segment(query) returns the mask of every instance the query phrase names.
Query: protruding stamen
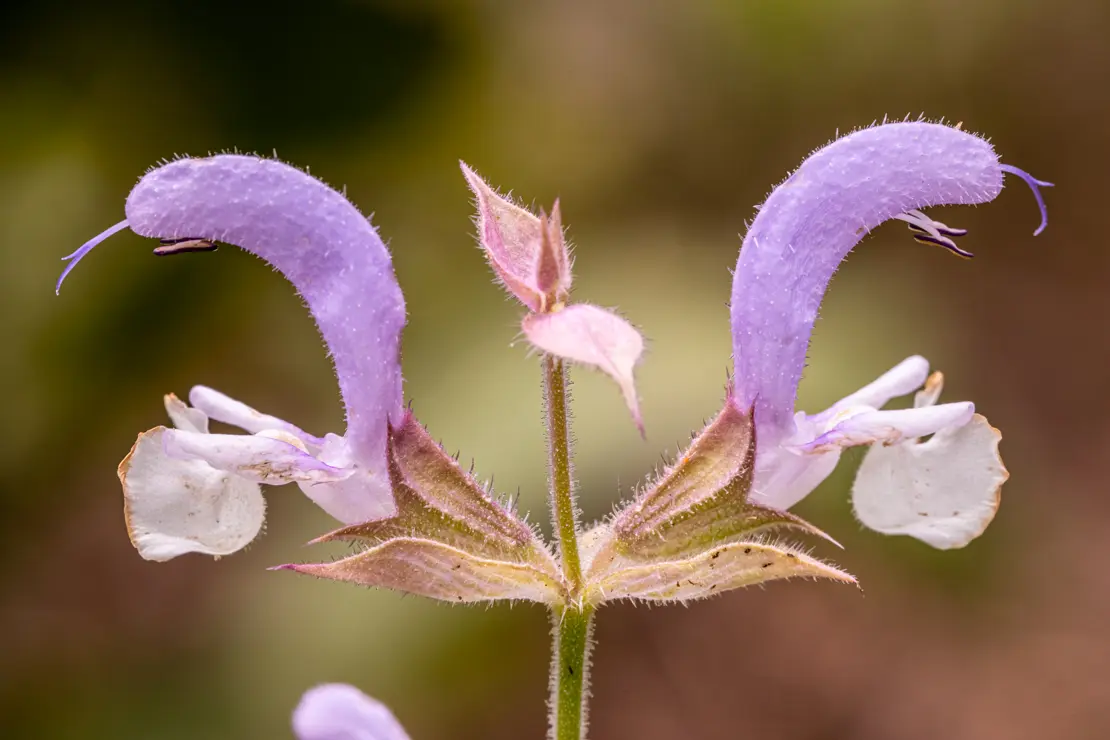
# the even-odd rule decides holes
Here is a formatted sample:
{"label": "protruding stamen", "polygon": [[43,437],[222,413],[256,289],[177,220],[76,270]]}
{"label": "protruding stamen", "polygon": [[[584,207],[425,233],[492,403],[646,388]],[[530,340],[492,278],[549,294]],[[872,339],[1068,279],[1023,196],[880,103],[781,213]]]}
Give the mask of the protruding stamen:
{"label": "protruding stamen", "polygon": [[954,228],[933,219],[921,211],[914,209],[898,215],[893,218],[906,222],[910,230],[914,232],[913,238],[920,243],[936,245],[946,249],[961,257],[971,258],[975,256],[970,252],[959,247],[950,237],[959,237],[968,234],[966,229]]}
{"label": "protruding stamen", "polygon": [[950,240],[946,239],[937,239],[926,233],[914,233],[913,238],[918,242],[924,244],[930,244],[942,247],[963,258],[970,259],[974,257],[974,254],[960,247]]}
{"label": "protruding stamen", "polygon": [[1041,216],[1041,222],[1038,228],[1034,232],[1034,236],[1040,235],[1044,231],[1047,226],[1047,209],[1040,190],[1041,187],[1053,187],[1054,183],[1038,180],[1028,173],[1016,167],[1004,164],[1000,164],[1000,169],[1004,172],[1018,176],[1029,186],[1033,193],[1037,202]]}
{"label": "protruding stamen", "polygon": [[88,241],[77,250],[71,254],[61,259],[68,262],[56,284],[56,295],[60,293],[60,288],[65,278],[84,256],[100,243],[109,237],[129,226],[128,220],[123,220]]}
{"label": "protruding stamen", "polygon": [[160,239],[160,246],[154,249],[153,253],[158,256],[164,256],[185,253],[196,252],[215,251],[218,247],[213,241],[206,239],[194,237],[189,237],[180,239]]}

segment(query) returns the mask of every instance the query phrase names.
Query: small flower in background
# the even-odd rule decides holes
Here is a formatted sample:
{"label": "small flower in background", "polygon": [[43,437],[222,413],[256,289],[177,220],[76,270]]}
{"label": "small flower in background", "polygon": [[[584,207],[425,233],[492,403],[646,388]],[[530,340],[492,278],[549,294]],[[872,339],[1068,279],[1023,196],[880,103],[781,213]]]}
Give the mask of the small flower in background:
{"label": "small flower in background", "polygon": [[589,304],[578,303],[567,305],[572,281],[572,261],[563,231],[559,202],[555,201],[550,218],[544,212],[536,216],[496,192],[465,163],[460,163],[464,175],[476,198],[478,239],[498,280],[531,311],[522,321],[522,332],[537,349],[554,356],[598,368],[616,381],[637,427],[643,437],[645,432],[632,373],[643,352],[643,338],[632,325],[613,311]]}
{"label": "small flower in background", "polygon": [[298,740],[410,740],[408,735],[389,709],[383,704],[350,685],[337,683],[317,686],[305,693],[292,715],[292,727]]}

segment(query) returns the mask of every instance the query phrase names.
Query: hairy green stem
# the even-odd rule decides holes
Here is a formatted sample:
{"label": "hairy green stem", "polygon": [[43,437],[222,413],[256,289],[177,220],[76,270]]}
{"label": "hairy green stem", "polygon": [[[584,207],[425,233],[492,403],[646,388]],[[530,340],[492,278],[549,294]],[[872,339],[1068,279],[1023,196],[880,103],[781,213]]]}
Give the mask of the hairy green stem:
{"label": "hairy green stem", "polygon": [[569,606],[561,610],[552,610],[554,642],[551,670],[550,733],[551,740],[584,740],[586,733],[586,702],[588,695],[589,654],[592,641],[592,620],[594,608],[590,606],[580,607]]}
{"label": "hairy green stem", "polygon": [[553,643],[551,668],[550,733],[551,740],[584,740],[586,721],[586,700],[588,696],[588,676],[593,607],[580,605],[583,579],[577,532],[577,510],[573,489],[568,412],[568,387],[565,363],[549,354],[544,359],[544,380],[550,464],[550,502],[554,529],[558,539],[563,571],[569,591],[567,605],[552,609]]}
{"label": "hairy green stem", "polygon": [[564,573],[572,593],[580,592],[582,583],[582,571],[577,539],[577,512],[572,487],[572,476],[568,419],[568,394],[565,364],[550,354],[544,357],[544,372],[548,438],[550,455],[550,502],[555,532],[558,538]]}

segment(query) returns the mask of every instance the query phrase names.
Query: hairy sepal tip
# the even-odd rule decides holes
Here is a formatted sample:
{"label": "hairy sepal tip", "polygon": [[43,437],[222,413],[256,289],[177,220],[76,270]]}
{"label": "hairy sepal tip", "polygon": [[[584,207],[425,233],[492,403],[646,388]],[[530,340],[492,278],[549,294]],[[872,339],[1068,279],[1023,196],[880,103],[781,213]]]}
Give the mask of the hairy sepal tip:
{"label": "hairy sepal tip", "polygon": [[572,279],[569,252],[562,229],[560,209],[557,200],[550,216],[543,214],[537,215],[515,204],[511,199],[499,194],[464,162],[459,162],[462,172],[475,197],[478,240],[495,275],[508,291],[534,312],[546,312],[565,301],[570,290]]}

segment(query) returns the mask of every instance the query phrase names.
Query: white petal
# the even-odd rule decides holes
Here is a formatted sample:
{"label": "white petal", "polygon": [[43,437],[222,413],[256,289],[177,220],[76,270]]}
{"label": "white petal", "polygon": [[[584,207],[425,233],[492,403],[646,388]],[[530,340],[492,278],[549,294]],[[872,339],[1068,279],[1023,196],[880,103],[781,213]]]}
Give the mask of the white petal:
{"label": "white petal", "polygon": [[409,740],[409,736],[386,706],[347,684],[325,684],[314,688],[305,693],[293,715],[292,722],[294,732],[300,740]]}
{"label": "white petal", "polygon": [[218,556],[232,553],[242,548],[257,536],[264,520],[265,504],[258,485],[228,472],[217,470],[199,460],[184,460],[168,457],[163,450],[163,436],[168,430],[160,426],[142,434],[118,470],[125,497],[125,518],[131,540],[143,558],[156,561],[165,561],[191,551]]}
{"label": "white petal", "polygon": [[163,436],[163,445],[167,455],[183,460],[194,459],[203,460],[214,468],[232,473],[256,482],[278,485],[293,482],[320,482],[340,480],[350,475],[352,471],[333,467],[308,454],[297,444],[300,440],[290,435],[280,439],[284,432],[266,432],[254,435],[203,434],[178,430],[168,430]]}
{"label": "white petal", "polygon": [[836,447],[816,453],[801,453],[784,447],[775,447],[758,456],[750,499],[752,503],[784,510],[789,509],[807,496],[833,472],[840,458],[840,448]]}
{"label": "white petal", "polygon": [[835,404],[830,411],[856,406],[881,407],[894,398],[912,393],[925,383],[929,372],[929,363],[923,356],[911,356],[867,385]]}
{"label": "white petal", "polygon": [[1001,436],[982,415],[975,415],[970,422],[960,427],[941,430],[923,444],[913,441],[887,447],[875,446],[864,457],[853,488],[853,505],[857,518],[869,528],[888,534],[902,534],[912,536],[940,549],[961,548],[980,535],[993,518],[1000,502],[1000,488],[1008,475],[997,450]]}
{"label": "white petal", "polygon": [[167,413],[171,419],[175,428],[187,431],[202,433],[208,433],[208,418],[202,410],[191,408],[179,399],[176,395],[171,393],[164,396],[164,403]]}
{"label": "white petal", "polygon": [[850,416],[813,440],[797,447],[807,452],[821,452],[837,447],[846,447],[876,443],[891,444],[935,433],[948,428],[962,426],[970,421],[974,413],[974,405],[968,401],[910,409],[881,411],[867,410]]}
{"label": "white petal", "polygon": [[391,516],[396,510],[388,475],[384,470],[377,472],[353,465],[352,453],[346,439],[337,435],[328,434],[317,457],[322,461],[336,468],[352,470],[350,477],[332,482],[299,482],[301,490],[328,514],[346,524],[355,524]]}
{"label": "white petal", "polygon": [[209,387],[198,385],[190,390],[189,399],[191,404],[212,419],[241,428],[253,434],[267,430],[280,430],[288,432],[313,445],[321,444],[322,440],[279,418],[264,414],[243,403]]}

